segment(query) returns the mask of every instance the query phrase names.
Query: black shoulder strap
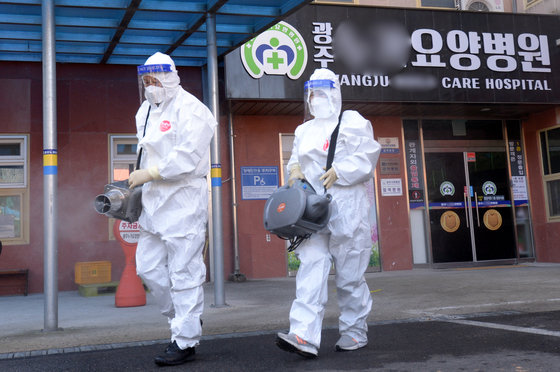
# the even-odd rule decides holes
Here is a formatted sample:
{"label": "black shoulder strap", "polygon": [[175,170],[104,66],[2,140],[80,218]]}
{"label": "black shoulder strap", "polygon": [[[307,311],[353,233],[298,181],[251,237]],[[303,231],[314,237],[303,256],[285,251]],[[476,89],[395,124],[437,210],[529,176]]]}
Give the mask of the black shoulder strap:
{"label": "black shoulder strap", "polygon": [[[151,105],[149,105],[149,109],[148,110],[143,133],[142,139],[145,136],[146,130],[147,125],[150,112],[151,108]],[[138,156],[135,170],[139,169],[140,165],[141,158],[142,154],[142,148],[140,148]]]}
{"label": "black shoulder strap", "polygon": [[335,128],[331,135],[328,151],[326,169],[327,171],[331,168],[334,157],[337,139],[339,130],[340,122],[339,122]]}
{"label": "black shoulder strap", "polygon": [[[339,122],[333,131],[331,135],[328,151],[327,158],[327,162],[325,170],[327,171],[331,168],[334,157],[337,139],[339,130],[340,122]],[[327,191],[326,186],[324,189],[326,194]]]}

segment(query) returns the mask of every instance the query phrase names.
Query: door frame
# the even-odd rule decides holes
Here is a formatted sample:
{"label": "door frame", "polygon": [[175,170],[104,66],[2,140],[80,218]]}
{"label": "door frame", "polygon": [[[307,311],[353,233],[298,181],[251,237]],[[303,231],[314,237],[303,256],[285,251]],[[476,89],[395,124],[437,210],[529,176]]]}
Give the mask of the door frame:
{"label": "door frame", "polygon": [[[422,119],[419,119],[420,139],[422,146],[422,153],[424,188],[426,193],[424,213],[425,213],[426,233],[429,252],[430,266],[434,268],[482,267],[486,266],[505,265],[517,264],[519,261],[519,251],[517,245],[515,247],[515,257],[508,259],[487,260],[481,261],[475,261],[476,251],[473,252],[473,261],[434,263],[433,258],[432,233],[429,225],[430,223],[429,206],[426,169],[426,164],[425,153],[444,153],[446,152],[461,153],[482,151],[489,152],[501,152],[508,153],[508,140],[505,122],[501,120],[503,135],[503,140],[423,140]],[[515,205],[511,185],[511,165],[508,159],[507,164],[508,189],[511,202],[514,241],[518,242],[517,230],[516,226]],[[469,211],[469,218],[472,224],[472,216]]]}

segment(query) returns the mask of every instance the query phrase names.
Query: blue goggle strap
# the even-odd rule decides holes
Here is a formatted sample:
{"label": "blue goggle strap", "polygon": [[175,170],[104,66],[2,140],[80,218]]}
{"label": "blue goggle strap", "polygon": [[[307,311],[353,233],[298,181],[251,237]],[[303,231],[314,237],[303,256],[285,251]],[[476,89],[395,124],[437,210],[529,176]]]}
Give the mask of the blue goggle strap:
{"label": "blue goggle strap", "polygon": [[138,75],[143,75],[148,73],[163,72],[171,72],[171,65],[169,64],[156,64],[152,65],[141,65],[137,67]]}
{"label": "blue goggle strap", "polygon": [[331,80],[323,79],[325,80],[314,80],[306,81],[304,85],[304,90],[320,88],[330,88],[330,89],[334,88],[335,83]]}

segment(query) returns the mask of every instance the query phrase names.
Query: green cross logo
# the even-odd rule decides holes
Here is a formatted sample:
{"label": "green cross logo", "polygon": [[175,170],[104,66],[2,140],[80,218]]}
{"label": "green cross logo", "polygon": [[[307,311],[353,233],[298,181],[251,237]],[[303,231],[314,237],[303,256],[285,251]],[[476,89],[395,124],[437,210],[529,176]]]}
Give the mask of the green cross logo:
{"label": "green cross logo", "polygon": [[294,80],[299,78],[305,69],[307,62],[307,48],[303,39],[297,30],[285,22],[280,22],[261,34],[244,44],[241,48],[241,56],[243,64],[247,72],[254,78],[260,78],[263,74],[276,75],[285,75]]}
{"label": "green cross logo", "polygon": [[448,181],[445,181],[440,184],[440,192],[442,196],[453,196],[455,192],[455,189],[454,184]]}

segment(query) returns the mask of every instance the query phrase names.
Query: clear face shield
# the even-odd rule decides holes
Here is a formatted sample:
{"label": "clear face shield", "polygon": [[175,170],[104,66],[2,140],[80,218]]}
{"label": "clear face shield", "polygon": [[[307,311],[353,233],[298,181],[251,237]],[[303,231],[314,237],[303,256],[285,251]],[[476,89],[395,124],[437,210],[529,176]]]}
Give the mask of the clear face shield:
{"label": "clear face shield", "polygon": [[172,66],[169,64],[156,64],[152,65],[141,65],[137,67],[138,73],[138,83],[140,104],[146,99],[154,104],[158,104],[162,102],[165,97],[165,91],[162,82],[164,73],[168,72],[172,72]]}
{"label": "clear face shield", "polygon": [[334,81],[325,79],[326,80],[310,80],[304,83],[304,122],[313,119],[325,119],[333,116],[337,118],[340,110],[340,102],[337,102],[337,92]]}

